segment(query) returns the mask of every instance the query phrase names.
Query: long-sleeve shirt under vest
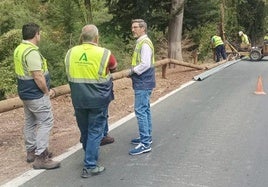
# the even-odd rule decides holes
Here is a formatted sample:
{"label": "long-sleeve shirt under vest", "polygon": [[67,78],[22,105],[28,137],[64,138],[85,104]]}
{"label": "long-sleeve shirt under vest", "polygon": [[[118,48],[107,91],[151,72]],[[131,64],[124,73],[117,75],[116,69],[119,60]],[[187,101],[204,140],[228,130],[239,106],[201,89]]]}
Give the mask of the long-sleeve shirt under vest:
{"label": "long-sleeve shirt under vest", "polygon": [[131,59],[137,62],[136,63],[133,67],[134,74],[131,76],[133,89],[138,90],[152,89],[155,88],[156,83],[155,82],[155,78],[154,57],[154,50],[153,45],[151,41],[146,34],[137,39],[134,53],[137,52],[140,57],[140,60],[137,56],[137,59]]}

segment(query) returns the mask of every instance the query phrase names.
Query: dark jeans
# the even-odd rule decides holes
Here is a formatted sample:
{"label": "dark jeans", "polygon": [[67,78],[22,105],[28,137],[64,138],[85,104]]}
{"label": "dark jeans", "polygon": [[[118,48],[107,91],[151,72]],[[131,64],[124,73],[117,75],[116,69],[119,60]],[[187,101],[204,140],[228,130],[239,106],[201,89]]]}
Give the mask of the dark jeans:
{"label": "dark jeans", "polygon": [[105,126],[107,122],[108,112],[108,106],[102,108],[86,109],[75,109],[76,120],[81,133],[82,138],[81,138],[84,151],[85,151],[84,164],[85,168],[95,168],[97,164],[99,152],[99,148],[102,137],[103,139],[103,134]]}
{"label": "dark jeans", "polygon": [[220,45],[215,48],[216,56],[216,62],[219,62],[221,57],[222,57],[224,61],[227,57],[224,45]]}

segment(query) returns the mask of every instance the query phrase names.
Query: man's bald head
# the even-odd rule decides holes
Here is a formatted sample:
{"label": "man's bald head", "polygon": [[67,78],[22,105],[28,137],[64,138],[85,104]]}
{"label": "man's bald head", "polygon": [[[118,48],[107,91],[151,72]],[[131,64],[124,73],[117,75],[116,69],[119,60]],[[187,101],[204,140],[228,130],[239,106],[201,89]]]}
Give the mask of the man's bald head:
{"label": "man's bald head", "polygon": [[80,38],[82,41],[83,42],[96,42],[98,37],[98,30],[96,26],[92,24],[88,24],[90,25],[87,25],[82,28],[82,32],[81,33]]}

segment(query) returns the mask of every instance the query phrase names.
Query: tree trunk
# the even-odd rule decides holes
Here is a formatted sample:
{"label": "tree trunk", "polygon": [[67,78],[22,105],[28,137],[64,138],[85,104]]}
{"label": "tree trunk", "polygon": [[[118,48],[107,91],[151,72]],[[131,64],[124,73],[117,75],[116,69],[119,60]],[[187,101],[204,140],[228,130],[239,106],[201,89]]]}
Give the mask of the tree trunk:
{"label": "tree trunk", "polygon": [[224,11],[225,5],[225,0],[222,0],[221,3],[220,8],[221,12],[221,16],[220,31],[220,35],[223,40],[224,44],[226,40],[225,33],[225,11],[224,13],[225,9]]}
{"label": "tree trunk", "polygon": [[87,21],[86,19],[87,24],[90,23],[94,22],[93,21],[93,19],[91,7],[91,1],[89,0],[84,0],[84,4],[87,12],[86,11],[87,19],[86,17]]}
{"label": "tree trunk", "polygon": [[168,58],[177,59],[175,60],[183,61],[182,54],[181,40],[182,36],[183,15],[184,0],[170,0],[172,1],[171,10],[171,14],[170,12],[171,18],[169,22],[168,39],[169,45],[168,54]]}

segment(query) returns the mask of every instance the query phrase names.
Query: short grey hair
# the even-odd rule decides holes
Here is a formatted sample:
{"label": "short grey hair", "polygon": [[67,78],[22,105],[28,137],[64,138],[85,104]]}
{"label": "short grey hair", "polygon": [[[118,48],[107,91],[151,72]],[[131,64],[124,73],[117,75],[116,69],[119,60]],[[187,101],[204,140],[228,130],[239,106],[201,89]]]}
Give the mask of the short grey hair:
{"label": "short grey hair", "polygon": [[138,23],[139,25],[139,27],[141,27],[145,28],[145,32],[147,32],[147,23],[142,19],[133,19],[131,23],[133,24],[134,23]]}
{"label": "short grey hair", "polygon": [[91,24],[87,25],[82,28],[82,32],[81,33],[80,38],[82,41],[83,42],[91,42],[99,35],[98,33],[98,29],[95,25]]}

